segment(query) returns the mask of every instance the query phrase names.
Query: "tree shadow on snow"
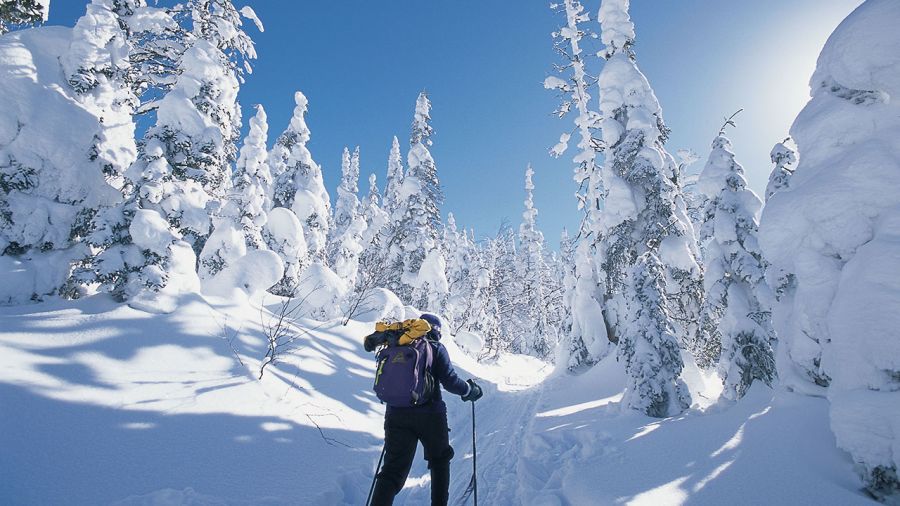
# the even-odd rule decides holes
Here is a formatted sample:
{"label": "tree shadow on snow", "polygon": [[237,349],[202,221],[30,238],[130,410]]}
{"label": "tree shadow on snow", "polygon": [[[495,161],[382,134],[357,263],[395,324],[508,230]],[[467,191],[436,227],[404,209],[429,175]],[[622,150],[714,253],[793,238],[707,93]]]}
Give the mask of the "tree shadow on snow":
{"label": "tree shadow on snow", "polygon": [[[244,416],[228,413],[185,414],[161,411],[153,406],[159,401],[191,403],[195,396],[256,381],[247,367],[240,364],[225,339],[199,330],[184,314],[150,315],[134,312],[103,298],[73,306],[49,303],[0,311],[0,345],[21,354],[29,360],[8,377],[12,383],[0,382],[0,504],[102,504],[166,489],[188,489],[229,503],[308,504],[363,504],[382,441],[360,430],[317,427],[276,416]],[[287,362],[267,370],[291,386],[291,378],[299,374],[324,395],[350,403],[350,409],[367,412],[377,403],[366,395],[370,381],[346,368],[334,348],[324,347],[338,374],[313,374]],[[149,347],[168,347],[167,356],[175,354],[178,364],[154,364],[143,354]],[[148,372],[146,381],[135,375],[115,384],[115,367],[129,367],[133,361]],[[142,399],[127,399],[127,385],[154,387],[153,393]],[[239,343],[240,352],[261,357],[265,349]],[[191,370],[193,356],[216,366]],[[347,387],[362,384],[360,396],[347,395]],[[18,333],[45,336],[46,340],[18,338]],[[179,368],[170,381],[165,375],[173,368]],[[102,395],[102,405],[92,400]]]}

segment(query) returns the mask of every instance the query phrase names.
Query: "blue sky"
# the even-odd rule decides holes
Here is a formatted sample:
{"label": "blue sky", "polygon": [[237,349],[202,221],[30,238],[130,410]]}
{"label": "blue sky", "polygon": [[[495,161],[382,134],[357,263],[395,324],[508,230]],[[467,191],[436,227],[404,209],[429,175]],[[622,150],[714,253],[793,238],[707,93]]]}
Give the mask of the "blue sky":
{"label": "blue sky", "polygon": [[[266,26],[261,34],[248,22],[247,29],[256,42],[259,58],[240,95],[246,123],[256,103],[264,104],[270,121],[270,144],[289,122],[295,89],[302,90],[310,100],[311,152],[323,168],[328,189],[334,194],[339,178],[342,147],[360,145],[364,186],[368,174],[375,171],[382,186],[392,136],[397,134],[405,153],[416,96],[424,88],[433,101],[434,156],[447,198],[442,211],[455,213],[458,224],[474,229],[479,237],[493,234],[504,220],[517,227],[524,201],[524,171],[529,162],[535,167],[535,203],[539,210],[538,224],[554,249],[563,227],[576,228],[579,218],[573,194],[571,151],[555,160],[546,153],[562,132],[572,130],[572,118],[556,119],[552,114],[558,99],[541,85],[557,60],[550,35],[563,21],[543,0],[363,1],[236,0],[237,7],[250,3]],[[634,0],[630,11],[636,26],[638,64],[653,85],[672,133],[668,149],[692,148],[702,159],[691,169],[700,170],[723,117],[744,108],[730,137],[753,188],[760,194],[770,173],[769,149],[787,135],[790,123],[808,99],[808,83],[818,53],[833,28],[861,2],[857,0],[758,0],[743,3],[709,0]],[[86,2],[75,0],[52,0],[49,24],[74,25]],[[586,0],[585,5],[594,18],[600,1]]]}

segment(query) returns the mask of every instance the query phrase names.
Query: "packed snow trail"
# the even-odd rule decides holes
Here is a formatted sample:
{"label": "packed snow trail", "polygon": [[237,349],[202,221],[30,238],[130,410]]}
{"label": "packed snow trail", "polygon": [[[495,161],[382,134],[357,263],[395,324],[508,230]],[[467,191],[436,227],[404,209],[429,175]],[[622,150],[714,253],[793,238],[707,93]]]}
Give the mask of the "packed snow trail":
{"label": "packed snow trail", "polygon": [[[516,471],[516,466],[525,443],[525,436],[540,399],[541,386],[537,386],[521,391],[500,391],[494,383],[478,378],[479,384],[483,387],[485,394],[476,404],[476,432],[477,436],[479,501],[483,504],[517,504],[519,482]],[[470,404],[448,398],[448,422],[451,428],[451,445],[454,449],[455,456],[451,463],[451,479],[450,502],[455,505],[464,496],[472,475],[472,416]],[[418,455],[405,490],[399,495],[395,504],[428,504],[430,500],[430,482],[428,470],[420,450]]]}

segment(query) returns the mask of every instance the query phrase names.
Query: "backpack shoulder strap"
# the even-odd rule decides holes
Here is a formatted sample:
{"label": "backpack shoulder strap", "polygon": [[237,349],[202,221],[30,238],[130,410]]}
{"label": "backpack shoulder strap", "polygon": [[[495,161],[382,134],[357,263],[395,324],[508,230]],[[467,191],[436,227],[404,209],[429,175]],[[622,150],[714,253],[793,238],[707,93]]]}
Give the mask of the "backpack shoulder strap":
{"label": "backpack shoulder strap", "polygon": [[433,361],[435,350],[434,346],[437,343],[426,338],[423,338],[427,346],[426,349],[426,356],[427,354],[426,362],[427,370],[431,371],[431,368]]}

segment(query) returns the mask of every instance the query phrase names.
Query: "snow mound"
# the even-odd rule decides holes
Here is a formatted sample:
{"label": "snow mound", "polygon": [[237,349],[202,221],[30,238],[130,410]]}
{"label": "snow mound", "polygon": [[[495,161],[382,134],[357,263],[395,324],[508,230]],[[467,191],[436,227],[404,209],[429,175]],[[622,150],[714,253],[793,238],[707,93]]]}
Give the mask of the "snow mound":
{"label": "snow mound", "polygon": [[[177,309],[180,297],[185,294],[199,292],[201,288],[200,280],[196,272],[196,256],[190,244],[177,237],[171,232],[165,219],[157,211],[139,209],[135,213],[129,230],[134,244],[142,249],[147,250],[163,258],[167,265],[165,271],[155,264],[148,265],[141,271],[141,278],[132,278],[126,290],[130,296],[129,305],[133,308],[153,313],[171,313]],[[148,287],[147,283],[160,287],[158,290]]]}
{"label": "snow mound", "polygon": [[223,222],[215,228],[206,241],[199,257],[198,275],[204,280],[211,278],[222,270],[247,254],[247,249],[243,231],[233,223]]}
{"label": "snow mound", "polygon": [[454,335],[453,339],[462,350],[467,353],[474,356],[481,352],[484,346],[484,339],[477,334],[470,332],[461,330]]}
{"label": "snow mound", "polygon": [[328,267],[318,262],[314,262],[301,273],[295,296],[302,301],[303,314],[309,317],[320,320],[328,320],[341,315],[341,303],[349,288],[344,281],[340,278]]}
{"label": "snow mound", "polygon": [[276,243],[285,244],[287,252],[297,255],[305,253],[306,247],[306,243],[301,224],[297,216],[289,209],[277,207],[269,211],[266,225],[268,233],[272,236]]}
{"label": "snow mound", "polygon": [[222,270],[211,279],[204,282],[203,287],[203,295],[217,296],[227,298],[233,297],[236,292],[246,297],[251,297],[270,288],[280,280],[284,273],[284,265],[276,253],[266,250],[251,250],[245,255],[231,262]]}
{"label": "snow mound", "polygon": [[42,295],[51,294],[64,283],[69,273],[71,263],[85,254],[84,248],[71,248],[66,250],[42,252],[33,250],[19,256],[12,256],[0,255],[0,305],[14,305],[25,304],[39,299]]}
{"label": "snow mound", "polygon": [[353,318],[359,321],[365,322],[388,321],[400,321],[406,319],[406,310],[404,305],[397,295],[391,291],[383,288],[376,288],[365,294],[355,312]]}

